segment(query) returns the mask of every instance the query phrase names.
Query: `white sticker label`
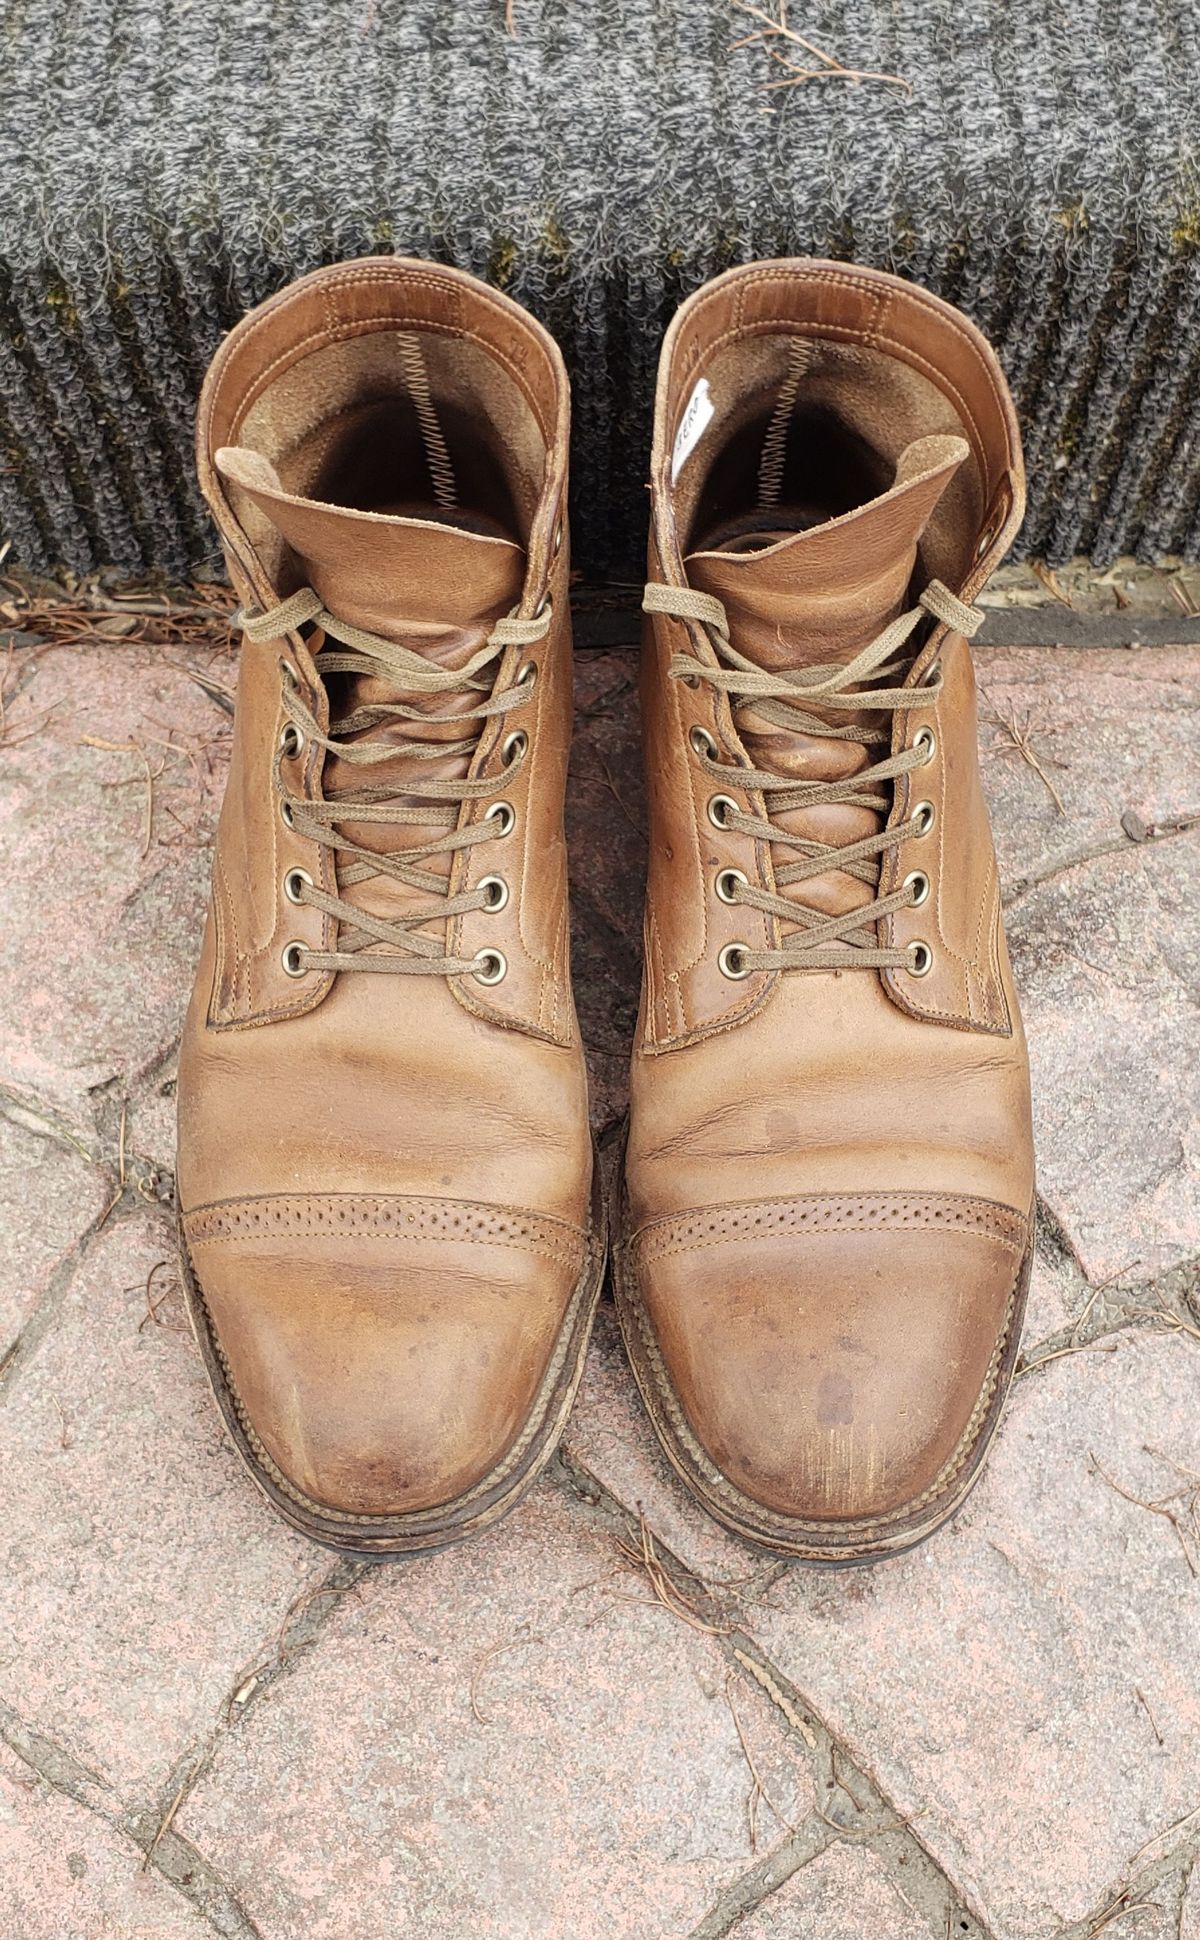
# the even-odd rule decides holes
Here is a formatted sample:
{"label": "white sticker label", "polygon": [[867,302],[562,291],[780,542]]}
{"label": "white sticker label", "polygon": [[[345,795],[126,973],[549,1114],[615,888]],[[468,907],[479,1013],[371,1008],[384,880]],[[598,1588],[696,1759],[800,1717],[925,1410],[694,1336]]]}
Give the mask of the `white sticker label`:
{"label": "white sticker label", "polygon": [[699,378],[681,420],[674,444],[671,477],[672,486],[676,483],[684,465],[696,447],[715,414],[708,378]]}

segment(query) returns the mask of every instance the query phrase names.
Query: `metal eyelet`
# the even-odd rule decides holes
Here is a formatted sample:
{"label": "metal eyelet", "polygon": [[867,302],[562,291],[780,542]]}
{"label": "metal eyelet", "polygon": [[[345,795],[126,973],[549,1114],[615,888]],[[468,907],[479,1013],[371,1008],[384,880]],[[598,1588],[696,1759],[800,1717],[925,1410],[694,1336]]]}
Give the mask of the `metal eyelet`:
{"label": "metal eyelet", "polygon": [[284,896],[292,904],[301,904],[303,900],[302,892],[304,887],[313,888],[313,879],[306,871],[298,867],[293,867],[285,873],[282,884]]}
{"label": "metal eyelet", "polygon": [[291,830],[294,826],[294,814],[290,804],[285,797],[280,799],[280,816],[284,826]]}
{"label": "metal eyelet", "polygon": [[526,732],[518,729],[507,736],[503,742],[501,752],[506,766],[512,766],[523,757],[529,747],[529,738]]}
{"label": "metal eyelet", "polygon": [[298,688],[300,683],[297,669],[290,659],[282,656],[278,662],[279,671],[287,682],[293,687]]}
{"label": "metal eyelet", "polygon": [[292,941],[285,945],[281,955],[281,964],[286,974],[290,977],[296,978],[306,975],[306,970],[300,959],[306,946],[297,941]]}
{"label": "metal eyelet", "polygon": [[503,909],[509,901],[509,889],[506,880],[499,876],[486,876],[480,879],[478,889],[485,894],[484,910],[489,913],[495,913]]}
{"label": "metal eyelet", "polygon": [[912,746],[914,751],[922,754],[922,765],[928,765],[935,757],[937,745],[935,735],[929,727],[923,726],[918,731],[914,738]]}
{"label": "metal eyelet", "polygon": [[908,973],[914,977],[924,977],[931,970],[933,963],[933,952],[929,945],[921,940],[914,940],[907,945],[907,952],[909,956]]}
{"label": "metal eyelet", "polygon": [[729,816],[739,812],[739,805],[728,796],[719,794],[710,798],[707,807],[708,819],[713,826],[719,829],[727,829],[729,825]]}
{"label": "metal eyelet", "polygon": [[493,948],[486,948],[477,953],[475,962],[478,967],[470,973],[480,983],[486,985],[494,985],[503,980],[507,970],[507,961],[503,953]]}
{"label": "metal eyelet", "polygon": [[912,812],[912,819],[917,823],[916,834],[919,838],[929,834],[933,827],[936,817],[936,812],[933,804],[927,801],[922,801],[916,804]]}
{"label": "metal eyelet", "polygon": [[730,980],[742,980],[750,975],[751,971],[745,960],[749,946],[743,943],[734,942],[723,947],[718,956],[718,966],[722,974]]}
{"label": "metal eyelet", "polygon": [[489,821],[495,820],[500,823],[500,836],[506,836],[512,832],[516,822],[516,812],[507,801],[497,801],[486,812],[482,820]]}
{"label": "metal eyelet", "polygon": [[553,614],[553,604],[551,594],[547,592],[532,617],[536,620],[540,620],[545,617]]}
{"label": "metal eyelet", "polygon": [[299,755],[304,745],[304,737],[300,729],[291,721],[284,725],[280,735],[280,749],[284,758],[291,759]]}
{"label": "metal eyelet", "polygon": [[538,669],[535,661],[531,660],[522,663],[512,684],[517,687],[527,687],[531,688],[537,679]]}
{"label": "metal eyelet", "polygon": [[553,541],[552,550],[554,555],[557,556],[561,550],[564,537],[564,527],[561,519],[556,526]]}
{"label": "metal eyelet", "polygon": [[689,741],[693,751],[699,756],[715,760],[718,753],[717,745],[713,738],[703,726],[696,724],[689,730]]}
{"label": "metal eyelet", "polygon": [[930,887],[928,875],[920,871],[913,871],[903,880],[902,889],[911,889],[913,893],[911,907],[921,906],[928,899]]}
{"label": "metal eyelet", "polygon": [[734,892],[736,885],[748,886],[748,880],[744,873],[734,867],[720,869],[716,876],[714,886],[718,899],[727,904],[734,904],[736,900]]}

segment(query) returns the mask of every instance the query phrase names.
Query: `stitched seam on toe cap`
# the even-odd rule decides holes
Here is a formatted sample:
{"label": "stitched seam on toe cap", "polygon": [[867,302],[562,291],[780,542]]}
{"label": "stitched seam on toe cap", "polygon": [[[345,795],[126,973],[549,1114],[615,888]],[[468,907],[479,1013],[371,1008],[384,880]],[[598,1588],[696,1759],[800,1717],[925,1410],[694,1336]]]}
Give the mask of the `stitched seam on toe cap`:
{"label": "stitched seam on toe cap", "polygon": [[971,1195],[881,1193],[877,1194],[814,1194],[779,1200],[750,1201],[669,1216],[653,1222],[634,1237],[633,1249],[640,1264],[739,1240],[763,1239],[779,1234],[812,1235],[878,1231],[958,1232],[988,1240],[1021,1255],[1027,1243],[1027,1221],[1012,1209]]}
{"label": "stitched seam on toe cap", "polygon": [[182,1216],[190,1245],[204,1246],[278,1236],[309,1237],[319,1240],[356,1239],[417,1240],[489,1245],[543,1253],[574,1263],[587,1245],[587,1234],[564,1221],[516,1208],[498,1208],[475,1202],[410,1197],[401,1195],[310,1194],[266,1196],[207,1205]]}

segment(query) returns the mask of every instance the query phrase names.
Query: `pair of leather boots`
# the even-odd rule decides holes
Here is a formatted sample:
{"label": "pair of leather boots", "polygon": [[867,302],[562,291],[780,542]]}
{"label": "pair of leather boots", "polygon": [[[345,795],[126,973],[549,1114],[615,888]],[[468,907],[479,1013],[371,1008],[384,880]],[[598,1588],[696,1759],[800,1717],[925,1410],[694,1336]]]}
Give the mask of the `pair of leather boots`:
{"label": "pair of leather boots", "polygon": [[993,352],[963,315],[884,273],[819,261],[763,262],[722,275],[683,305],[666,336],[657,395],[641,701],[650,810],[644,966],[626,1150],[606,1195],[589,1136],[584,1057],[571,989],[563,812],[572,706],[567,529],[568,385],[556,344],[519,305],[460,272],[415,260],[367,259],[305,277],[246,317],[220,347],[200,399],[199,468],[244,613],[236,719],[204,944],[180,1058],[178,1178],[183,1265],[194,1327],[228,1428],[256,1483],[289,1521],[319,1541],[362,1554],[416,1553],[485,1527],[515,1502],[556,1448],[578,1383],[611,1235],[616,1303],[633,1370],[666,1455],[705,1507],[738,1534],[789,1556],[846,1563],[901,1551],[947,1518],[976,1477],[1012,1372],[1030,1263],[1033,1175],[1026,1053],[1003,938],[997,872],[978,772],[970,605],[1020,523],[1024,484],[1014,411]]}

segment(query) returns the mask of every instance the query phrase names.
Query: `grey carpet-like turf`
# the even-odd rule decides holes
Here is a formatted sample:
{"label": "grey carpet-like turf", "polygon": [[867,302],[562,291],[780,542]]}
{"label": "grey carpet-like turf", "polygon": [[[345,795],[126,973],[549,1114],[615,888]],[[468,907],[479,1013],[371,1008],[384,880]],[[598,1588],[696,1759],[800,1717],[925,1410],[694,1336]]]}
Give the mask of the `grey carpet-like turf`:
{"label": "grey carpet-like turf", "polygon": [[649,404],[660,332],[680,296],[729,263],[780,253],[834,254],[892,268],[959,302],[999,345],[1025,428],[1032,491],[1023,549],[1048,556],[1200,553],[1200,175],[1197,166],[1200,7],[1180,0],[791,0],[791,24],[848,64],[901,76],[910,88],[829,78],[771,94],[762,83],[787,78],[760,43],[732,46],[757,24],[727,0],[514,0],[517,38],[507,36],[499,0],[0,0],[0,528],[27,565],[185,570],[213,557],[213,539],[191,476],[190,430],[198,382],[219,336],[247,306],[315,264],[376,251],[425,254],[473,268],[527,303],[560,337],[575,393],[573,521],[577,559],[589,573],[637,579],[642,566]]}

